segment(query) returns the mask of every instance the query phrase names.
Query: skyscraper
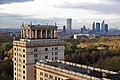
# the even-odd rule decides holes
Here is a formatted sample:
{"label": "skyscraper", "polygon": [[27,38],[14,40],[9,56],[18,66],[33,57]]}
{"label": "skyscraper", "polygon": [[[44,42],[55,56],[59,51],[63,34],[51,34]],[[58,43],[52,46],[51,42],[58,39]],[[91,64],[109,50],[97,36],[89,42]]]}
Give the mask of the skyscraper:
{"label": "skyscraper", "polygon": [[97,22],[96,25],[96,32],[100,32],[100,23]]}
{"label": "skyscraper", "polygon": [[67,31],[71,37],[72,33],[72,19],[70,18],[71,19],[67,19]]}
{"label": "skyscraper", "polygon": [[14,79],[12,80],[35,80],[35,63],[40,60],[50,60],[54,61],[60,59],[60,60],[64,60],[64,42],[63,40],[59,40],[57,37],[57,26],[51,25],[31,25],[33,24],[25,26],[23,24],[21,27],[21,39],[19,40],[14,40],[13,43],[13,57],[14,73]]}
{"label": "skyscraper", "polygon": [[108,24],[105,24],[105,32],[108,32]]}
{"label": "skyscraper", "polygon": [[66,26],[63,26],[63,33],[66,33]]}
{"label": "skyscraper", "polygon": [[92,29],[93,35],[95,32],[95,22],[93,22]]}
{"label": "skyscraper", "polygon": [[103,20],[101,24],[101,32],[104,32],[105,30],[105,21]]}

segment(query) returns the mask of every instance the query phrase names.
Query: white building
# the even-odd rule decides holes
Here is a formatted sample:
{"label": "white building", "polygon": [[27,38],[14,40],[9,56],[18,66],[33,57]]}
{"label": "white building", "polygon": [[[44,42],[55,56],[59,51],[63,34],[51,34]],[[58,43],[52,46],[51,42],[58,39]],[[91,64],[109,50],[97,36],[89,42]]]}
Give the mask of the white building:
{"label": "white building", "polygon": [[28,25],[26,26],[22,25],[21,28],[21,39],[18,41],[14,40],[13,43],[13,50],[14,54],[13,55],[14,71],[14,79],[12,80],[35,80],[36,76],[35,71],[35,65],[36,61],[48,59],[49,60],[54,60],[52,61],[56,60],[61,59],[59,60],[64,60],[64,41],[62,40],[57,39],[57,26],[51,25]]}

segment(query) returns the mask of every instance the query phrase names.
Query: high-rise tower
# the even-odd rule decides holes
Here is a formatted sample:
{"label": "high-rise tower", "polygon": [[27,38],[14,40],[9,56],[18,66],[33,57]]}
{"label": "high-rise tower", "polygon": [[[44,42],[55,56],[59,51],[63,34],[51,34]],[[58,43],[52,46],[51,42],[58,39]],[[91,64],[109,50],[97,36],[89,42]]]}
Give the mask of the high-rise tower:
{"label": "high-rise tower", "polygon": [[94,35],[95,33],[95,22],[93,22],[92,27],[92,31]]}
{"label": "high-rise tower", "polygon": [[105,30],[105,21],[103,19],[103,22],[101,24],[101,32],[104,32]]}
{"label": "high-rise tower", "polygon": [[96,25],[96,32],[100,32],[100,23],[97,22]]}
{"label": "high-rise tower", "polygon": [[36,62],[40,60],[56,60],[60,59],[58,60],[64,60],[64,41],[62,40],[57,39],[57,26],[51,25],[33,25],[32,24],[25,26],[26,25],[22,25],[21,28],[21,39],[17,41],[18,40],[14,40],[13,43],[13,50],[14,54],[13,55],[14,71],[14,80],[35,80],[35,67],[34,67]]}
{"label": "high-rise tower", "polygon": [[72,19],[70,18],[71,19],[67,19],[67,31],[71,37],[72,33]]}

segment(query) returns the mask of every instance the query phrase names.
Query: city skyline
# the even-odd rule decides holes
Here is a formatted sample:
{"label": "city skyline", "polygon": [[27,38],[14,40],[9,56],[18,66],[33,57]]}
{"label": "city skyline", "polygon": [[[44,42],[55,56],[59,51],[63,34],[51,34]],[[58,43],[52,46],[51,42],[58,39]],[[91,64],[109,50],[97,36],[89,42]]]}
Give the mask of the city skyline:
{"label": "city skyline", "polygon": [[33,22],[34,24],[41,23],[39,24],[44,24],[48,23],[49,24],[53,24],[56,22],[60,29],[64,25],[66,25],[66,19],[68,18],[72,18],[73,20],[73,29],[77,28],[78,29],[84,25],[85,25],[90,28],[91,28],[92,24],[92,22],[102,22],[102,20],[105,20],[108,25],[109,23],[109,27],[111,28],[115,28],[118,27],[118,29],[120,28],[120,24],[119,19],[120,21],[120,14],[119,16],[120,11],[119,6],[120,8],[120,1],[118,0],[83,0],[85,1],[79,0],[74,1],[72,0],[49,0],[12,0],[13,1],[7,0],[1,0],[0,3],[0,28],[9,28],[7,27],[15,28],[19,28],[20,25],[21,27],[21,22],[25,22],[25,23],[29,24],[29,22]]}

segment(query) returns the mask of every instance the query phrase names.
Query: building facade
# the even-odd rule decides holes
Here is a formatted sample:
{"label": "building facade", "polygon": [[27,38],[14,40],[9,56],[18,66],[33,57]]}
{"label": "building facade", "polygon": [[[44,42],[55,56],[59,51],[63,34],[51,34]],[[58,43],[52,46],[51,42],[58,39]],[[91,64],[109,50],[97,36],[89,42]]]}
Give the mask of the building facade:
{"label": "building facade", "polygon": [[70,18],[71,19],[67,19],[67,31],[71,37],[72,33],[72,19]]}
{"label": "building facade", "polygon": [[97,22],[96,25],[96,31],[97,33],[100,32],[100,23]]}
{"label": "building facade", "polygon": [[14,79],[12,80],[35,80],[36,76],[35,71],[35,63],[40,60],[50,60],[54,61],[60,59],[60,60],[64,60],[64,41],[62,40],[57,39],[57,26],[51,25],[31,25],[33,24],[25,26],[23,24],[21,27],[21,39],[19,41],[15,40],[13,42],[13,55],[14,71]]}

